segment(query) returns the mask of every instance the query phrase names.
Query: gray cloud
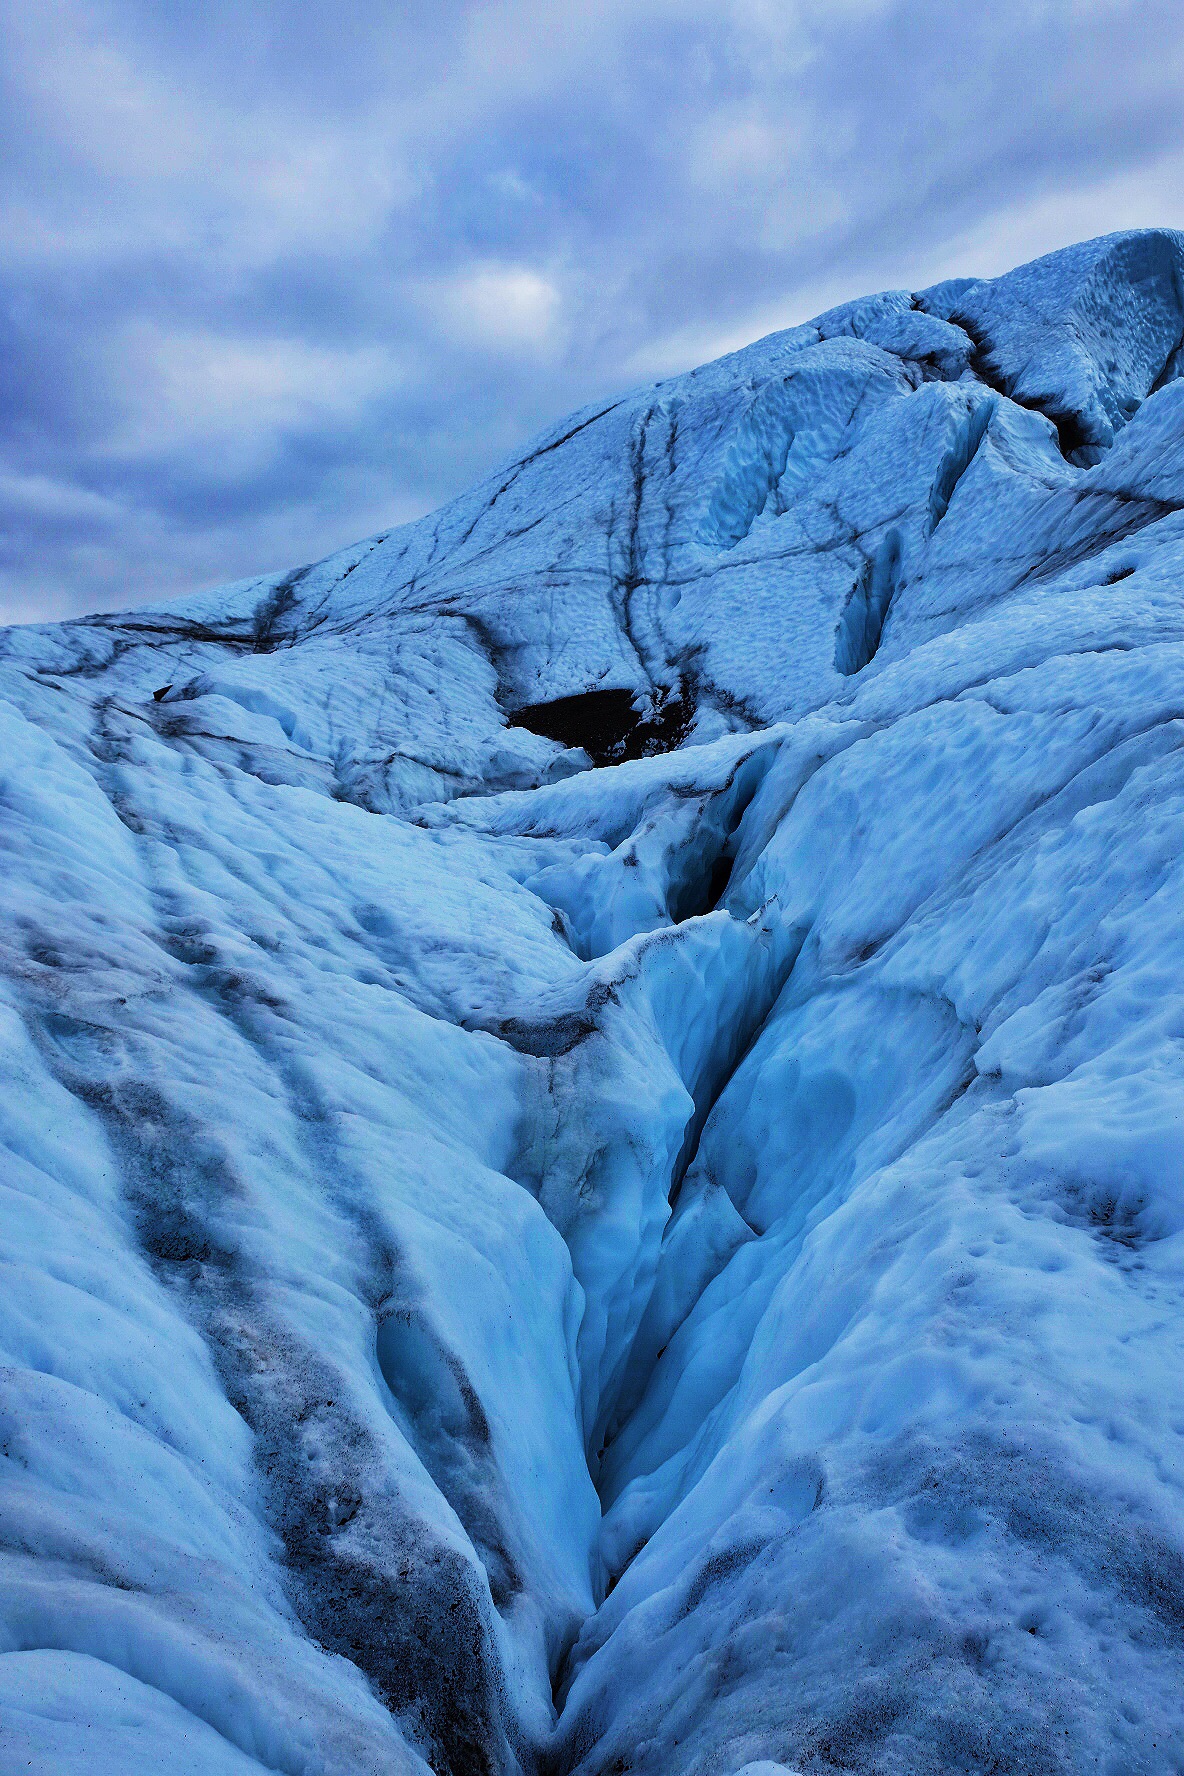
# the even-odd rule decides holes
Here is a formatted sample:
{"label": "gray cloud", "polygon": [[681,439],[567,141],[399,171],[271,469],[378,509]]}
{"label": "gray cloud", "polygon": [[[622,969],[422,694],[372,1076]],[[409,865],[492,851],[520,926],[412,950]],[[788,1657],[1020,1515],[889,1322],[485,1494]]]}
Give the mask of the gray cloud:
{"label": "gray cloud", "polygon": [[1071,239],[1128,225],[1184,223],[1184,21],[1169,0],[990,0],[978,9],[930,0],[504,0],[488,5],[331,6],[320,0],[215,0],[201,8],[162,8],[152,0],[6,0],[0,120],[0,613],[16,621],[129,603],[307,558],[438,504],[564,410],[640,380],[674,371],[847,296],[964,271],[989,273]]}

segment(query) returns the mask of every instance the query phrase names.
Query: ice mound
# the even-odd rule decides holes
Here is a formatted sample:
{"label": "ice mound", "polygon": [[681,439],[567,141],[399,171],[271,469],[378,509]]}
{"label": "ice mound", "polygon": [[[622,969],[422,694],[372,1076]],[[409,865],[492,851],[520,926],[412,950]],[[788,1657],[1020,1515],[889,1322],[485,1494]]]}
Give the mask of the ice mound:
{"label": "ice mound", "polygon": [[305,568],[161,607],[6,633],[0,642],[2,1373],[0,1384],[0,1770],[314,1776],[433,1770],[440,1776],[1166,1775],[1184,1765],[1184,389],[1184,239],[1147,231],[1076,246],[1002,278],[875,296],[570,420],[440,514]]}

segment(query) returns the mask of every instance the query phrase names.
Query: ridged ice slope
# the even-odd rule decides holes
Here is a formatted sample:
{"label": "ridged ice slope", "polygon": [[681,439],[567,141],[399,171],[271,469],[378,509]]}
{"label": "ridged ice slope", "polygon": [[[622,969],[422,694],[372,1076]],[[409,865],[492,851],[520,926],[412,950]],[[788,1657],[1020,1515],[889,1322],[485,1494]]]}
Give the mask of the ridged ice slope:
{"label": "ridged ice slope", "polygon": [[1083,244],[999,279],[876,296],[569,421],[443,512],[306,568],[169,605],[4,634],[0,644],[1,1043],[0,1770],[22,1771],[579,1776],[920,1776],[1174,1773],[1184,1762],[1184,239],[1147,231]]}

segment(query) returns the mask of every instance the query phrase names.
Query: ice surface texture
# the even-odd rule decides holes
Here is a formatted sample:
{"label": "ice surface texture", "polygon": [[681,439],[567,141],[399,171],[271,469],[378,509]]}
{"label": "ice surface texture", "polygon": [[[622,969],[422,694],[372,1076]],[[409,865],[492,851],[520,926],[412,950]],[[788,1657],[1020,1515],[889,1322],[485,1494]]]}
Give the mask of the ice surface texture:
{"label": "ice surface texture", "polygon": [[874,297],[569,421],[444,512],[305,569],[171,605],[4,635],[0,663],[0,844],[3,848],[0,1769],[38,1772],[498,1776],[1169,1773],[1184,1765],[1184,401],[1180,238],[1149,232],[1088,243],[999,279]]}

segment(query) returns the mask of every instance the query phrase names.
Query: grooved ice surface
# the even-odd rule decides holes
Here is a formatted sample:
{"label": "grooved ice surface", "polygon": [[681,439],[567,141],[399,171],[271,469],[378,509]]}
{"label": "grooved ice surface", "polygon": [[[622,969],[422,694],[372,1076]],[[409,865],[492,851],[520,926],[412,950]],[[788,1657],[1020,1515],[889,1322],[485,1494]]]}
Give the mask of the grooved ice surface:
{"label": "grooved ice surface", "polygon": [[307,568],[170,605],[3,635],[0,662],[1,848],[0,1769],[38,1772],[690,1776],[1168,1773],[1184,1765],[1184,402],[1180,238],[1147,232],[1088,243],[999,279],[874,297],[569,421],[442,513]]}

